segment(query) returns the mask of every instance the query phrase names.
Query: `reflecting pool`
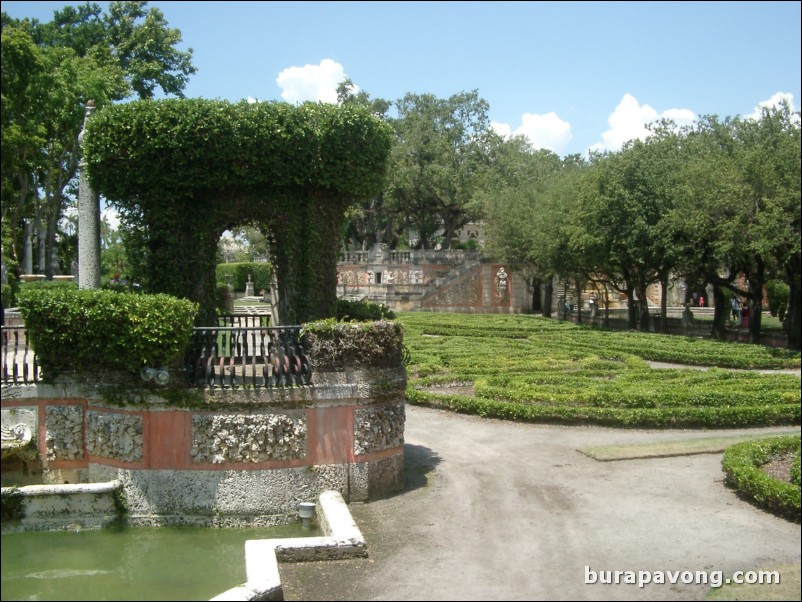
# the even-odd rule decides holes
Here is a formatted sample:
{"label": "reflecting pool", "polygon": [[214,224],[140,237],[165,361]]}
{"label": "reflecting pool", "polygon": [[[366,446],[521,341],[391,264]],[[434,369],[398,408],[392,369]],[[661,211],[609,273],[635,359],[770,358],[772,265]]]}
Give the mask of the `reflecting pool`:
{"label": "reflecting pool", "polygon": [[206,600],[245,582],[244,543],[250,539],[313,536],[321,535],[317,529],[303,529],[298,525],[256,529],[219,529],[180,527],[134,528],[123,527],[99,530],[13,533],[0,536],[2,600]]}

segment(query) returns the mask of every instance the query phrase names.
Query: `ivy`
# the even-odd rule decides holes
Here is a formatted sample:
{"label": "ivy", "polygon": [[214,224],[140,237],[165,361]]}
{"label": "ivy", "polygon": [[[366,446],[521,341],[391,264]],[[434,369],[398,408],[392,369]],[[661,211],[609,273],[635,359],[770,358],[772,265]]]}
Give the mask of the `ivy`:
{"label": "ivy", "polygon": [[201,304],[199,322],[210,323],[214,316],[216,244],[222,232],[243,222],[258,223],[269,231],[279,289],[281,322],[287,325],[335,315],[336,298],[336,240],[348,206],[377,194],[383,186],[391,140],[390,127],[361,107],[306,103],[296,107],[286,103],[235,103],[195,99],[170,99],[113,105],[100,110],[88,124],[84,141],[88,170],[93,187],[129,217],[128,227],[140,238],[149,290],[189,298]]}

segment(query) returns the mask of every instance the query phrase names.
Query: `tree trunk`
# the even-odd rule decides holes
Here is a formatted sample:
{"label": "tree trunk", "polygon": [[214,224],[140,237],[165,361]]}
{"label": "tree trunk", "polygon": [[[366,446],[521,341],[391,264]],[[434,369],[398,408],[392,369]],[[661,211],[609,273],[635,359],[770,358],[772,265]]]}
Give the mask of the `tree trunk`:
{"label": "tree trunk", "polygon": [[637,288],[638,297],[637,308],[639,316],[639,330],[645,332],[649,332],[649,312],[648,301],[646,293],[646,284],[639,284]]}
{"label": "tree trunk", "polygon": [[800,318],[802,314],[802,289],[798,281],[792,280],[789,289],[789,301],[786,320],[787,328],[788,348],[799,352],[801,341],[800,331],[802,327]]}
{"label": "tree trunk", "polygon": [[668,277],[664,275],[661,279],[661,307],[659,328],[657,330],[662,333],[666,331],[667,313],[668,283]]}
{"label": "tree trunk", "polygon": [[723,339],[725,330],[727,317],[729,314],[729,308],[727,304],[727,299],[724,293],[724,288],[713,282],[713,289],[714,317],[711,329],[711,337],[715,339]]}
{"label": "tree trunk", "polygon": [[37,246],[38,256],[36,274],[45,274],[48,262],[48,257],[46,243],[47,231],[43,224],[44,219],[37,222]]}
{"label": "tree trunk", "polygon": [[631,330],[636,330],[638,325],[638,306],[634,296],[634,289],[630,283],[627,283],[627,327]]}
{"label": "tree trunk", "polygon": [[60,273],[58,262],[58,255],[56,247],[56,240],[57,228],[61,215],[61,195],[58,192],[53,200],[48,217],[45,244],[49,250],[45,273],[48,280],[52,280],[54,275]]}
{"label": "tree trunk", "polygon": [[762,329],[763,289],[762,285],[756,290],[750,291],[750,298],[748,302],[749,312],[749,342],[755,344],[759,344]]}

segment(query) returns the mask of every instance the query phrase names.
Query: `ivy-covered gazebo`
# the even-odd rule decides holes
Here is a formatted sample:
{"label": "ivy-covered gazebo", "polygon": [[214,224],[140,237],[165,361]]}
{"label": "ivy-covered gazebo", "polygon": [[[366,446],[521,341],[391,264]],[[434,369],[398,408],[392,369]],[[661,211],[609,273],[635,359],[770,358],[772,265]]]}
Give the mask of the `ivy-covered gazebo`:
{"label": "ivy-covered gazebo", "polygon": [[278,285],[278,315],[281,324],[296,324],[335,315],[337,240],[347,207],[380,192],[384,180],[392,135],[390,126],[360,107],[307,103],[298,106],[275,102],[255,103],[192,99],[171,99],[117,104],[98,111],[87,123],[84,148],[88,174],[94,190],[118,207],[137,241],[149,291],[188,298],[200,304],[199,323],[211,323],[215,310],[215,269],[217,242],[224,231],[243,223],[257,223],[269,233],[272,259]]}

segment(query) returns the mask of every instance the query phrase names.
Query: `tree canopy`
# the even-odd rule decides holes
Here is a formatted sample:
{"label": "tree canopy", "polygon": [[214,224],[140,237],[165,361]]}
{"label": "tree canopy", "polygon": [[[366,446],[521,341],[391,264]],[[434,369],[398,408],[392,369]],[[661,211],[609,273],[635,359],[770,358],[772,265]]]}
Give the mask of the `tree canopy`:
{"label": "tree canopy", "polygon": [[140,2],[111,2],[106,13],[95,3],[67,7],[55,12],[51,22],[12,19],[2,13],[2,193],[3,259],[13,265],[21,263],[26,232],[34,239],[38,257],[29,259],[32,269],[50,276],[67,266],[60,265],[56,254],[59,223],[74,197],[79,152],[78,137],[84,118],[84,107],[90,98],[98,108],[129,97],[150,98],[158,92],[181,96],[188,79],[196,71],[191,61],[192,50],[179,50],[180,30],[170,28],[159,10]]}
{"label": "tree canopy", "polygon": [[[563,168],[543,170],[550,162],[534,161],[536,155],[522,147],[520,159],[502,165],[527,166],[521,170],[504,168],[504,178],[497,174],[494,192],[485,198],[486,215],[493,240],[489,249],[500,259],[574,281],[578,285],[597,278],[633,299],[645,301],[647,285],[662,283],[662,315],[666,312],[665,292],[671,279],[682,278],[691,285],[714,287],[716,313],[711,333],[720,336],[729,311],[729,296],[736,295],[747,301],[756,319],[749,320],[751,340],[757,341],[765,290],[779,290],[770,283],[782,281],[789,292],[786,328],[791,348],[800,348],[800,118],[786,105],[764,111],[760,119],[704,117],[691,128],[678,128],[669,122],[655,123],[648,139],[630,141],[619,151],[593,156],[587,165],[565,159]],[[647,306],[630,304],[630,326],[643,328],[649,318]]]}

